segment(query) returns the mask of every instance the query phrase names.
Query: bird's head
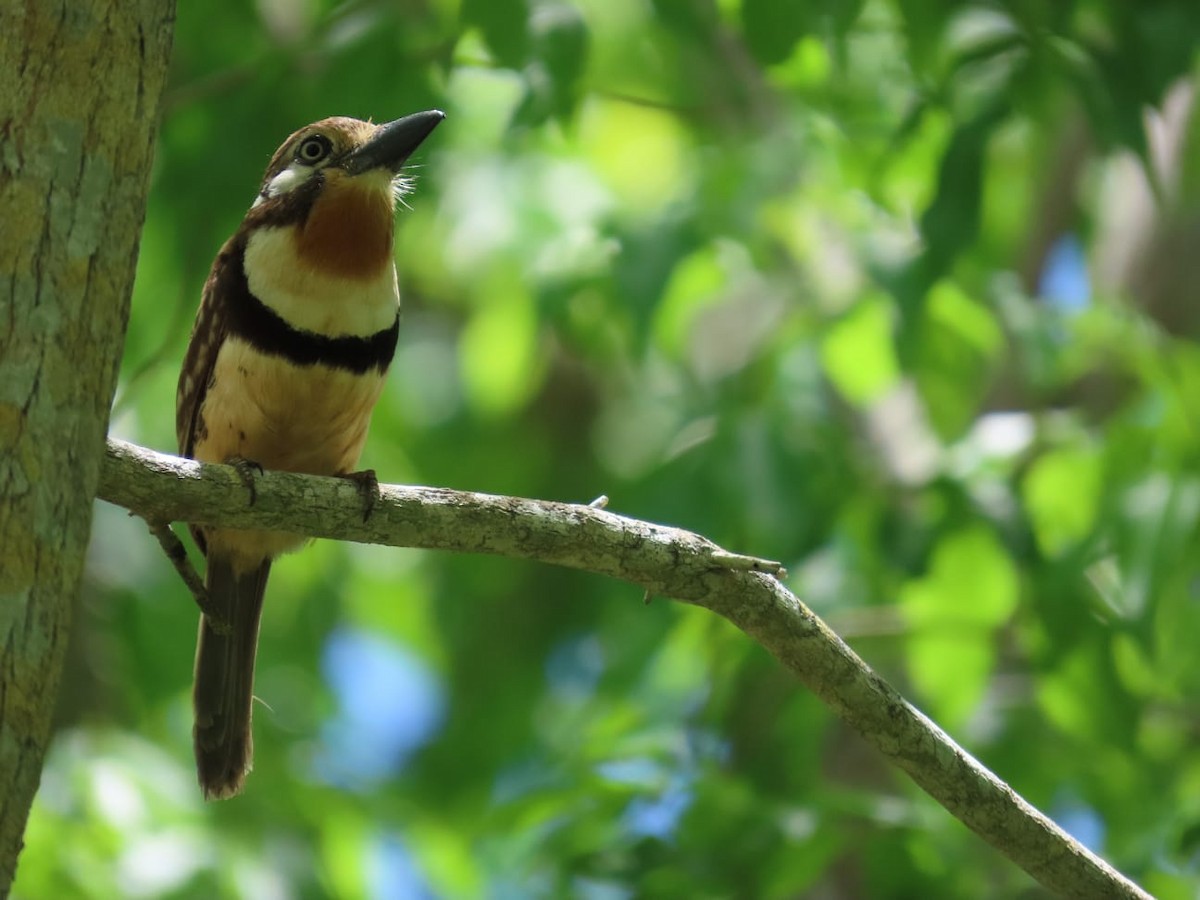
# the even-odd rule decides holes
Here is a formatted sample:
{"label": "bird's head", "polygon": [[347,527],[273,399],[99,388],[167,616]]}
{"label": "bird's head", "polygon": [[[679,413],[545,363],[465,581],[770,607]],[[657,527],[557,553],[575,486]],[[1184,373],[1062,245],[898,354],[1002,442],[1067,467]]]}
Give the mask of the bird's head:
{"label": "bird's head", "polygon": [[444,117],[443,112],[432,109],[379,125],[347,117],[329,117],[297,130],[276,151],[264,175],[260,191],[243,225],[249,230],[281,228],[290,230],[299,262],[305,266],[324,269],[345,277],[368,277],[391,258],[393,216],[396,200],[410,185],[402,173],[405,162]]}
{"label": "bird's head", "polygon": [[275,153],[266,171],[255,205],[304,197],[311,200],[325,187],[339,184],[393,195],[407,187],[407,182],[400,173],[408,158],[445,117],[438,109],[413,114],[395,121],[379,125],[348,117],[333,117],[321,120],[298,130],[288,137]]}

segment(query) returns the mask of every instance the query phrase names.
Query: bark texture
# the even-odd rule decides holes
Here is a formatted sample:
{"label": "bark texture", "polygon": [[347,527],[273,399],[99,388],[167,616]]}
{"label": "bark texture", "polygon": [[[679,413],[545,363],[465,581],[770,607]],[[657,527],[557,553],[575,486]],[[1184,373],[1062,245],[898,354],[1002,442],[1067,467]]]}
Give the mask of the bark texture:
{"label": "bark texture", "polygon": [[19,4],[5,0],[0,5],[0,218],[0,897],[8,894],[47,747],[73,598],[79,585],[125,327],[174,20],[174,0],[48,0]]}

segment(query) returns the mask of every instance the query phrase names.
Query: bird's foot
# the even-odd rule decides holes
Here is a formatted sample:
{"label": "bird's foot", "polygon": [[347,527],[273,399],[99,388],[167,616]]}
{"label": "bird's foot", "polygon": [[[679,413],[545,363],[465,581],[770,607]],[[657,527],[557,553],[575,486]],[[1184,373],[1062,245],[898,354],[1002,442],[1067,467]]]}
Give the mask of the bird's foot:
{"label": "bird's foot", "polygon": [[240,457],[234,457],[227,460],[227,464],[234,468],[249,494],[249,505],[253,506],[256,501],[256,495],[255,478],[262,475],[264,470],[262,465],[255,461]]}
{"label": "bird's foot", "polygon": [[370,469],[338,475],[355,484],[363,504],[363,523],[368,520],[381,495],[377,476],[375,470]]}

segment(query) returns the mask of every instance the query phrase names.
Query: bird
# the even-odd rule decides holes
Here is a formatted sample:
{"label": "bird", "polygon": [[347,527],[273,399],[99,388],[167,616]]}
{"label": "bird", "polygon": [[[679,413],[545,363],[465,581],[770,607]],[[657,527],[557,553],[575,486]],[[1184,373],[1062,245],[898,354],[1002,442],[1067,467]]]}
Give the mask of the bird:
{"label": "bird", "polygon": [[[374,472],[356,473],[371,417],[398,341],[400,300],[393,248],[395,207],[412,185],[402,172],[406,161],[445,117],[435,108],[379,125],[349,117],[324,118],[291,134],[273,154],[256,197],[237,230],[220,248],[207,277],[179,376],[176,403],[176,434],[181,455],[204,462],[234,464],[253,494],[254,471],[264,468],[311,474],[357,477],[377,492]],[[206,801],[231,797],[242,790],[253,759],[251,725],[254,669],[264,592],[273,559],[306,543],[304,536],[271,531],[192,527],[192,533],[205,557],[206,600],[200,619],[194,671],[194,750],[199,784]]]}

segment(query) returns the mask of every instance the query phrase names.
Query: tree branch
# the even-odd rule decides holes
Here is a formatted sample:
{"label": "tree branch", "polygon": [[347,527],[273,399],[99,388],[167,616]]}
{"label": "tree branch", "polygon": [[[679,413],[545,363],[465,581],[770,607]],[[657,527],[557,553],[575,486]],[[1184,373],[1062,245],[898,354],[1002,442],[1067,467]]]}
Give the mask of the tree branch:
{"label": "tree branch", "polygon": [[540,561],[607,575],[636,584],[650,594],[689,602],[722,615],[769,650],[830,708],[962,822],[1049,889],[1066,898],[1149,898],[1143,891],[1073,839],[967,753],[867,666],[851,649],[769,572],[779,571],[779,564],[729,553],[695,533],[619,516],[594,507],[423,487],[381,485],[381,495],[367,522],[362,521],[361,498],[354,485],[340,479],[268,471],[256,480],[256,501],[252,507],[239,475],[230,467],[179,459],[110,439],[97,496],[153,521],[186,521],[194,524],[281,530],[313,536],[405,547],[491,554]]}

